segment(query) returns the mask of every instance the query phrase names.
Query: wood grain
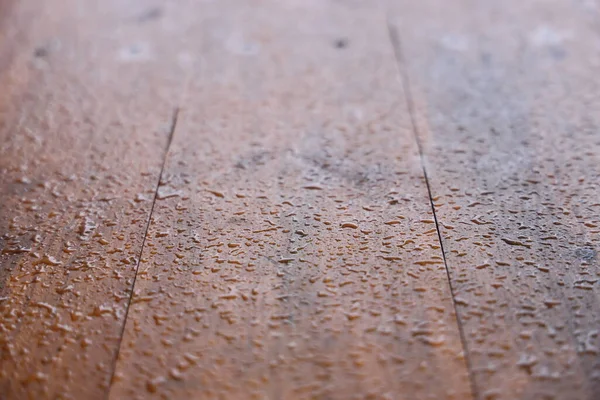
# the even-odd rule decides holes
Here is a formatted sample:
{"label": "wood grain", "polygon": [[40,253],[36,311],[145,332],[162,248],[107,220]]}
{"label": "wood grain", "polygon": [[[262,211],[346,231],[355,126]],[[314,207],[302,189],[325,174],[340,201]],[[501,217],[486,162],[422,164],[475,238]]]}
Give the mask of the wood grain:
{"label": "wood grain", "polygon": [[597,5],[592,2],[559,1],[455,1],[388,2],[389,21],[400,33],[406,69],[411,84],[415,115],[427,158],[426,164],[454,290],[479,399],[595,399],[600,392],[598,272],[600,141],[598,134],[600,108],[598,68],[600,61]]}
{"label": "wood grain", "polygon": [[321,1],[228,1],[199,4],[193,12],[203,17],[193,34],[202,57],[190,84],[167,161],[140,266],[110,398],[279,399],[470,399],[470,386],[442,256],[401,82],[381,10],[369,3]]}
{"label": "wood grain", "polygon": [[0,399],[105,399],[124,320],[124,315],[168,139],[175,102],[183,80],[171,43],[161,42],[161,36],[169,27],[157,21],[140,21],[138,17],[148,12],[146,2],[2,1],[0,67],[0,322]]}

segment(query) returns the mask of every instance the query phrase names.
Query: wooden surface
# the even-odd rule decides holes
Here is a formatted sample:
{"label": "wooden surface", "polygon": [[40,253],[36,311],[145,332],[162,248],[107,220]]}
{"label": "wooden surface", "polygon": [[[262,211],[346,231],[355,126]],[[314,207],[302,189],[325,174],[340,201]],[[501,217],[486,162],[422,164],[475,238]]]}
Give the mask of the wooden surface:
{"label": "wooden surface", "polygon": [[390,2],[389,20],[400,32],[419,133],[427,154],[426,165],[459,314],[466,338],[466,345],[477,391],[482,399],[597,399],[600,392],[598,347],[598,235],[600,158],[598,68],[600,61],[597,6],[592,2],[557,1],[455,1],[431,0],[419,2]]}
{"label": "wooden surface", "polygon": [[513,1],[470,0],[378,1],[290,0],[20,1],[0,0],[0,399],[486,399],[596,399],[600,390],[598,272],[600,136],[598,5],[592,1],[556,0]]}
{"label": "wooden surface", "polygon": [[111,398],[145,398],[149,392],[167,398],[231,399],[386,398],[394,399],[438,398],[470,399],[468,376],[427,190],[392,48],[379,9],[322,3],[264,1],[250,6],[241,1],[224,1],[201,7],[205,22],[194,32],[205,60],[191,79],[166,165],[151,223],[126,327]]}
{"label": "wooden surface", "polygon": [[2,2],[2,40],[0,82],[0,326],[0,399],[91,399],[104,397],[111,376],[125,317],[125,311],[167,144],[180,80],[173,64],[165,74],[165,63],[150,53],[154,50],[170,56],[169,46],[164,46],[157,27],[137,22],[137,15],[147,11],[145,2],[130,2],[128,6],[111,2],[81,4],[77,1],[41,2]]}

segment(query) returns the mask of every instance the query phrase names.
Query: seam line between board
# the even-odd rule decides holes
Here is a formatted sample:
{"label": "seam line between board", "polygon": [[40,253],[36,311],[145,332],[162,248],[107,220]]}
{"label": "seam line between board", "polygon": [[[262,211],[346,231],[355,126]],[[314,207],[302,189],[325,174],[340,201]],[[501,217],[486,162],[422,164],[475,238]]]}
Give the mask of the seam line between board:
{"label": "seam line between board", "polygon": [[169,134],[156,187],[149,215],[147,221],[144,235],[138,257],[133,282],[131,286],[131,291],[126,308],[125,315],[123,322],[116,353],[112,363],[112,369],[108,383],[108,388],[106,392],[106,399],[108,400],[113,386],[113,381],[115,376],[117,364],[121,348],[130,307],[133,298],[135,286],[143,252],[152,218],[156,202],[168,155],[174,135],[178,119],[180,108],[176,107],[171,118],[171,124],[169,130]]}
{"label": "seam line between board", "polygon": [[465,356],[467,370],[469,377],[471,393],[473,399],[477,399],[478,392],[474,377],[469,350],[467,344],[463,326],[460,319],[455,298],[454,290],[451,279],[438,220],[430,184],[427,172],[423,147],[415,117],[415,108],[407,68],[404,60],[401,43],[400,36],[397,30],[390,20],[386,18],[386,23],[389,37],[394,53],[395,58],[398,71],[404,91],[412,127],[413,134],[417,145],[422,169],[428,193],[428,195],[442,254],[449,287],[462,346]]}

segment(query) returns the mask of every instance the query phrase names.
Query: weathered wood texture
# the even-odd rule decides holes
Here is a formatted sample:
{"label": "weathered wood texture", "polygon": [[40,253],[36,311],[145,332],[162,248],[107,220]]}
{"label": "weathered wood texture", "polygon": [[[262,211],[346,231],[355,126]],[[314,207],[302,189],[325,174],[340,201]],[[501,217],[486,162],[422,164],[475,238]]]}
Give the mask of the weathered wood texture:
{"label": "weathered wood texture", "polygon": [[160,40],[169,28],[156,20],[140,17],[149,14],[147,2],[2,1],[0,21],[0,335],[0,399],[100,399],[106,396],[124,321],[124,315],[167,143],[178,87],[182,79],[169,43]]}
{"label": "weathered wood texture", "polygon": [[442,256],[401,82],[381,10],[367,2],[279,1],[246,2],[229,0],[202,4],[193,11],[203,19],[192,34],[203,62],[195,66],[166,164],[137,279],[110,398],[281,399],[470,399],[470,386]]}
{"label": "weathered wood texture", "polygon": [[[60,1],[0,1],[0,399],[88,398],[304,399],[470,399],[472,386],[478,399],[595,399],[600,392],[598,270],[600,146],[599,9],[595,2],[562,0],[352,1],[290,0]],[[458,326],[431,204],[433,200],[459,316]],[[423,174],[415,132],[422,147],[431,196]],[[169,139],[177,105],[182,107],[171,145]],[[467,343],[464,355],[459,326]]]}
{"label": "weathered wood texture", "polygon": [[459,313],[474,374],[479,399],[596,399],[600,391],[598,273],[600,146],[600,100],[598,12],[597,3],[560,0],[542,1],[455,1],[430,0],[389,2],[390,24],[399,29],[420,135],[426,154],[426,164]]}

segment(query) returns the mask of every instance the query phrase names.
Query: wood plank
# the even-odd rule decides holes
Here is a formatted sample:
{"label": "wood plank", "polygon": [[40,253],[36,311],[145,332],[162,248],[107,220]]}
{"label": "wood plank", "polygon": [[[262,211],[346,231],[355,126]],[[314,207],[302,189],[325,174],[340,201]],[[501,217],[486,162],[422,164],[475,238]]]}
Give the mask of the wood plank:
{"label": "wood plank", "polygon": [[563,0],[537,1],[455,1],[389,2],[390,23],[399,29],[420,137],[427,156],[426,166],[442,233],[444,247],[479,399],[593,399],[600,393],[600,365],[598,361],[599,295],[597,267],[600,159],[600,102],[598,98],[600,53],[597,29],[598,10],[594,3]]}
{"label": "wood plank", "polygon": [[469,382],[444,265],[414,136],[383,14],[373,3],[322,1],[225,1],[198,4],[193,13],[203,17],[192,34],[203,57],[189,86],[168,158],[140,267],[110,398],[279,399],[471,399]]}
{"label": "wood plank", "polygon": [[124,322],[124,315],[167,143],[181,75],[173,45],[160,39],[168,28],[165,21],[139,19],[149,11],[147,1],[118,1],[84,2],[70,1],[2,1],[1,11],[0,133],[0,399],[105,399]]}

